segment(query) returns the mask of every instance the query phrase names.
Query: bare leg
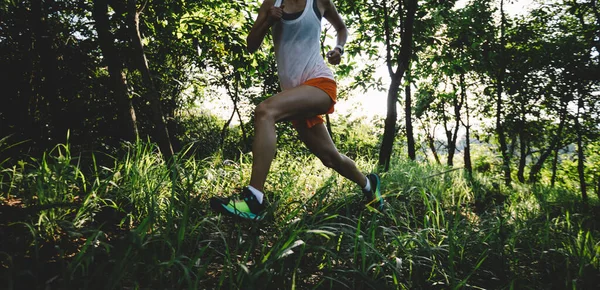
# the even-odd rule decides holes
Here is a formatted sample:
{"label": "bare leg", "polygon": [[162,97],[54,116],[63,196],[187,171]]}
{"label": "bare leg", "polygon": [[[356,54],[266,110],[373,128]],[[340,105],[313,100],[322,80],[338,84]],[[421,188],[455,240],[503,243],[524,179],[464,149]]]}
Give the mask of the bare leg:
{"label": "bare leg", "polygon": [[333,169],[341,175],[358,184],[363,189],[366,185],[366,177],[356,166],[353,160],[338,152],[324,124],[319,124],[308,129],[304,123],[304,126],[300,126],[296,128],[299,134],[299,138],[308,147],[310,151],[318,157],[323,163],[326,166]]}
{"label": "bare leg", "polygon": [[255,112],[255,136],[252,148],[253,156],[252,175],[251,173],[250,185],[258,190],[263,191],[265,181],[270,167],[275,154],[276,144],[276,140],[275,123],[279,121],[311,117],[316,115],[325,113],[331,105],[331,99],[325,92],[317,88],[310,86],[303,85],[292,89],[284,91],[276,95],[269,98],[258,105]]}

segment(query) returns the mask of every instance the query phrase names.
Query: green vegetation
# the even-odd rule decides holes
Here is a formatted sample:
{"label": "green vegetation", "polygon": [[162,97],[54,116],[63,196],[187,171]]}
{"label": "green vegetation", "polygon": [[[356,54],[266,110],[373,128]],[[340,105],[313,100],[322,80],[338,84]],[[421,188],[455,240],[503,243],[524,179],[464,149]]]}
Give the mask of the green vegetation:
{"label": "green vegetation", "polygon": [[[449,171],[444,167],[394,158],[390,170],[381,176],[388,206],[385,212],[378,212],[365,205],[359,189],[324,166],[314,156],[288,149],[279,150],[267,187],[271,206],[267,220],[257,223],[240,221],[210,213],[207,201],[213,195],[232,192],[249,178],[251,155],[242,154],[234,160],[227,160],[216,154],[204,159],[196,158],[192,146],[177,156],[171,167],[166,164],[154,145],[144,142],[125,146],[126,154],[119,158],[92,153],[73,156],[68,143],[59,145],[39,159],[8,160],[3,163],[0,188],[2,203],[0,211],[2,287],[9,289],[57,288],[62,289],[220,289],[371,289],[528,288],[543,289],[556,288],[591,289],[600,283],[600,219],[597,200],[592,198],[585,207],[576,192],[540,186],[519,185],[509,188],[499,184],[492,172],[476,173],[469,179],[459,170]],[[374,170],[375,160],[358,158],[359,167],[366,171]]]}
{"label": "green vegetation", "polygon": [[[334,116],[332,137],[341,152],[356,160],[364,172],[378,171],[389,206],[381,213],[366,206],[357,187],[326,168],[299,143],[289,124],[277,125],[279,150],[266,186],[272,206],[267,220],[254,224],[221,217],[209,211],[207,200],[214,195],[229,195],[249,182],[255,106],[280,90],[270,32],[256,54],[247,53],[246,39],[262,1],[106,0],[83,1],[11,0],[0,2],[0,78],[3,82],[0,116],[0,289],[431,289],[596,289],[600,284],[600,3],[596,0],[539,0],[519,15],[510,12],[512,0],[377,0],[333,0],[351,33],[341,65],[332,68],[339,82],[339,103],[358,97],[388,111],[385,118],[376,115],[371,123]],[[324,54],[335,44],[331,25],[324,23],[321,47]],[[207,109],[217,101],[230,106],[223,120]],[[375,104],[372,90],[386,91],[388,101]]]}

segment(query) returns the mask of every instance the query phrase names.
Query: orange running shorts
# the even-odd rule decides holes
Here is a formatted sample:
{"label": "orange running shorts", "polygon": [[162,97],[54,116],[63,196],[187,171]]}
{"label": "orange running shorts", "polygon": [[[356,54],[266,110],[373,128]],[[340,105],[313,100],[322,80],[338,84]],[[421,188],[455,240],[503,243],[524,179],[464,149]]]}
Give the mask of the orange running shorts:
{"label": "orange running shorts", "polygon": [[[332,104],[328,110],[325,114],[329,114],[334,112],[334,106],[336,102],[337,96],[337,86],[335,81],[331,79],[323,77],[318,78],[309,79],[301,85],[307,85],[315,87],[320,89],[327,93],[332,100]],[[318,124],[324,123],[324,119],[321,115],[317,115],[303,120],[293,120],[292,123],[295,128],[300,124],[300,122],[304,122],[308,128],[310,128]]]}

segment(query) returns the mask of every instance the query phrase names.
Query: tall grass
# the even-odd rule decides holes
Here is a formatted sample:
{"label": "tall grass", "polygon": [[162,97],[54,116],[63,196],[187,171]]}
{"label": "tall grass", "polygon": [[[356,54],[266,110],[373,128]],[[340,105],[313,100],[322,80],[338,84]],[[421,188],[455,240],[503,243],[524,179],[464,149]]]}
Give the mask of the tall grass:
{"label": "tall grass", "polygon": [[[478,175],[468,179],[463,173],[436,166],[395,159],[389,172],[381,174],[387,205],[385,211],[377,211],[366,203],[356,185],[342,178],[310,155],[295,155],[281,149],[274,163],[266,188],[269,201],[268,218],[260,222],[249,222],[216,215],[209,210],[208,199],[213,196],[231,194],[249,181],[251,155],[241,154],[236,160],[225,160],[217,155],[204,159],[195,159],[191,147],[168,166],[152,143],[128,144],[125,157],[71,156],[69,144],[59,145],[39,159],[3,163],[0,190],[5,204],[19,200],[19,206],[2,206],[18,214],[0,224],[3,234],[0,253],[3,287],[9,289],[39,288],[82,289],[412,289],[592,288],[600,284],[600,236],[597,213],[578,202],[575,194],[542,187],[518,186],[511,188],[499,187],[492,178]],[[375,161],[358,158],[357,163],[365,172],[375,170]]]}

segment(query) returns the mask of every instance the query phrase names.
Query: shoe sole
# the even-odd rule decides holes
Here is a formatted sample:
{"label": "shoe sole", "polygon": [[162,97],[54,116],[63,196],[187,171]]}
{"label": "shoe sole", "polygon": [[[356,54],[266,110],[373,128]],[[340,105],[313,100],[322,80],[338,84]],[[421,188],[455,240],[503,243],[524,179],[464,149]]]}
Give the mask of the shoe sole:
{"label": "shoe sole", "polygon": [[237,217],[246,220],[259,221],[265,218],[266,212],[259,214],[241,212],[234,209],[231,209],[223,204],[223,201],[217,198],[210,198],[210,206],[215,212],[223,214],[229,216],[233,217]]}

